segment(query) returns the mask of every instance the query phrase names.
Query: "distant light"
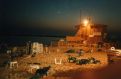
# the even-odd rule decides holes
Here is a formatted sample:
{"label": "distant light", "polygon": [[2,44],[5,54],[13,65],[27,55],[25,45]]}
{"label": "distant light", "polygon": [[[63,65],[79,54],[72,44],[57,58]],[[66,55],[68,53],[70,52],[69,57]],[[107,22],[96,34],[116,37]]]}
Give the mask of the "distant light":
{"label": "distant light", "polygon": [[86,18],[83,22],[84,26],[87,26],[89,22]]}
{"label": "distant light", "polygon": [[64,39],[60,39],[59,41],[64,41]]}

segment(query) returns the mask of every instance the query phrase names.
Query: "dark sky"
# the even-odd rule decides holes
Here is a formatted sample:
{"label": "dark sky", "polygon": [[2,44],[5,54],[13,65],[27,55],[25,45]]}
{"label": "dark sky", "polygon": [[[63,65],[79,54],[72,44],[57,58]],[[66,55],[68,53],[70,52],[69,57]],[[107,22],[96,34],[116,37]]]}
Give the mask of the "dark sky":
{"label": "dark sky", "polygon": [[54,35],[55,34],[60,35],[69,34],[73,29],[74,31],[74,26],[80,23],[80,9],[81,11],[81,18],[82,20],[87,17],[90,16],[92,19],[94,23],[99,23],[108,25],[110,27],[108,27],[110,31],[120,31],[121,27],[121,0],[4,0],[0,1],[0,19],[1,21],[0,26],[1,24],[0,31],[0,35],[5,35],[30,34],[39,34],[37,35],[46,34],[50,34]]}

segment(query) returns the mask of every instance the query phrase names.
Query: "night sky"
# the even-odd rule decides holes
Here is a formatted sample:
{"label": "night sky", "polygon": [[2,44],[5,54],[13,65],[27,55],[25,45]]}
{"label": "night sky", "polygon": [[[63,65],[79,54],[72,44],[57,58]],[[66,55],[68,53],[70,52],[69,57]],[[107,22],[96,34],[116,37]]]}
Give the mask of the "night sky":
{"label": "night sky", "polygon": [[108,29],[112,32],[120,32],[121,26],[121,0],[3,0],[1,1],[0,2],[0,18],[1,22],[0,23],[0,35],[27,35],[25,34],[34,35],[45,35],[43,34],[50,35],[63,35],[70,34],[74,32],[74,26],[80,23],[80,13],[81,15],[81,21],[89,16],[91,17],[94,23],[105,24],[109,26]]}

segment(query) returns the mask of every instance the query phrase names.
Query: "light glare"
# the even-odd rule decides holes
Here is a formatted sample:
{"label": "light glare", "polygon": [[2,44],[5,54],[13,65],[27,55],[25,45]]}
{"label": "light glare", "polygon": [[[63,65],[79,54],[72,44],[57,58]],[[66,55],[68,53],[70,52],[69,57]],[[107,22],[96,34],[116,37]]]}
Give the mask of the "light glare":
{"label": "light glare", "polygon": [[87,26],[89,22],[86,18],[83,22],[84,26]]}

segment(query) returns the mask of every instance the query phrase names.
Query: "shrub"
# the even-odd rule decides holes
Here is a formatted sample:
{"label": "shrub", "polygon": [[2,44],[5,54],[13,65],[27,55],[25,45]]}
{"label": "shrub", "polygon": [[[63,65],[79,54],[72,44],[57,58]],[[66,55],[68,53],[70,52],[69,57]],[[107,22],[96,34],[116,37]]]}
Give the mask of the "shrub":
{"label": "shrub", "polygon": [[75,53],[75,50],[73,49],[69,49],[71,50],[67,50],[66,53]]}

